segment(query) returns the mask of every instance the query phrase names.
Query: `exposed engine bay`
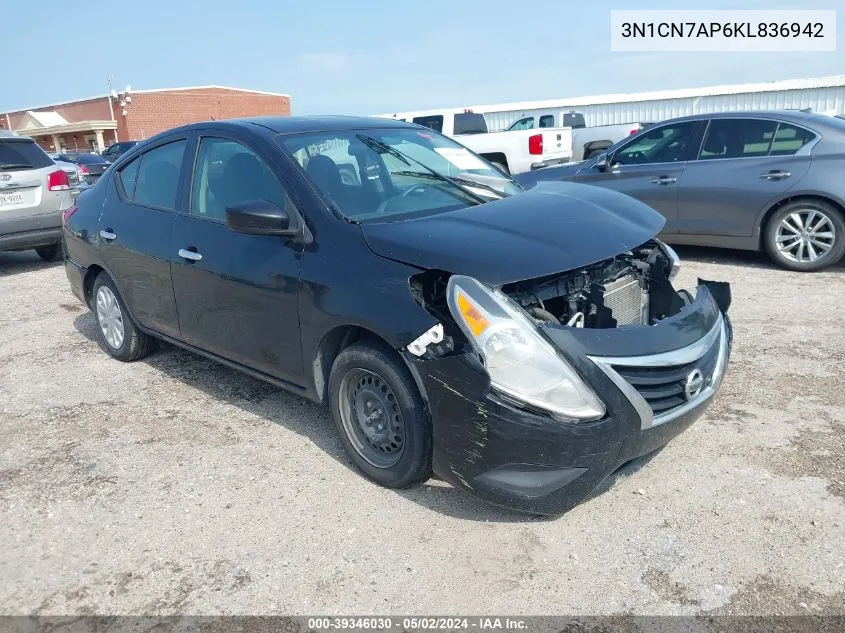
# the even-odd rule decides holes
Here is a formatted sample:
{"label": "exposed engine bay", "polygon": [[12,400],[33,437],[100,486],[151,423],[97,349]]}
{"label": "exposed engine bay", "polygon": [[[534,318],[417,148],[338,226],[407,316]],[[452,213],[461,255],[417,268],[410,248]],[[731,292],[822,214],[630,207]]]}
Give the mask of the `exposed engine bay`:
{"label": "exposed engine bay", "polygon": [[504,286],[501,290],[517,303],[537,322],[588,328],[610,328],[629,325],[650,325],[659,320],[677,313],[690,299],[685,292],[677,293],[671,285],[674,263],[668,252],[653,240],[637,248],[596,264],[550,277],[515,283]]}
{"label": "exposed engine bay", "polygon": [[[670,282],[677,271],[678,262],[659,240],[650,240],[641,246],[592,265],[550,276],[507,284],[500,289],[539,324],[589,328],[607,328],[649,325],[678,313],[693,298],[685,291],[676,291]],[[430,270],[411,278],[411,292],[420,304],[442,322],[445,329],[443,340],[430,341],[440,354],[451,351],[452,339],[457,330],[446,306],[446,290],[449,272]]]}

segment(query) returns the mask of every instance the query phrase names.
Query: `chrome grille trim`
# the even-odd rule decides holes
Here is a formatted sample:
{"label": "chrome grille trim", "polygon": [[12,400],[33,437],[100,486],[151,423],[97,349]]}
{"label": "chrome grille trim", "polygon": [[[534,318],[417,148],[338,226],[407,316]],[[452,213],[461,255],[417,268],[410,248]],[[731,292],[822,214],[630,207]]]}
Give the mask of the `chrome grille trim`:
{"label": "chrome grille trim", "polygon": [[[600,357],[588,356],[614,383],[631,403],[641,418],[641,429],[648,429],[671,421],[699,406],[714,396],[719,387],[726,368],[726,362],[728,341],[724,319],[720,314],[717,322],[705,336],[689,346],[668,352],[650,355],[623,357]],[[708,384],[702,389],[699,395],[683,404],[655,416],[651,407],[638,391],[614,369],[612,365],[621,365],[639,367],[670,367],[694,362],[706,354],[715,343],[719,345],[716,362]]]}

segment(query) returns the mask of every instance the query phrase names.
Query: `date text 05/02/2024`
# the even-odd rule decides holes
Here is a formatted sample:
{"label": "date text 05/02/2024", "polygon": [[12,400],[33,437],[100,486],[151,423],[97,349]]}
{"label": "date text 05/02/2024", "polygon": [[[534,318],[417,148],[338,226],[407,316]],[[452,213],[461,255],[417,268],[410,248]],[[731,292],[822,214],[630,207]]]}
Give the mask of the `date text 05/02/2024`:
{"label": "date text 05/02/2024", "polygon": [[479,630],[507,630],[518,631],[527,629],[527,623],[522,619],[506,617],[471,617],[404,617],[400,618],[386,617],[321,617],[309,618],[307,624],[310,631],[345,630],[396,631],[436,631]]}

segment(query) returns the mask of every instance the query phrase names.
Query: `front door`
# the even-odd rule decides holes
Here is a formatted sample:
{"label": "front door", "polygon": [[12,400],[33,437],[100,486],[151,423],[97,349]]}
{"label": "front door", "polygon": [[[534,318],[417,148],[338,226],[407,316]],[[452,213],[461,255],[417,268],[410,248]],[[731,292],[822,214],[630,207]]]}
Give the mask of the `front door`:
{"label": "front door", "polygon": [[226,224],[225,208],[236,203],[262,199],[295,213],[285,186],[259,154],[239,140],[215,136],[200,136],[188,212],[177,219],[171,244],[172,277],[178,309],[181,338],[186,342],[227,359],[289,382],[301,383],[302,369],[298,300],[301,247],[280,237],[252,235],[234,232]]}
{"label": "front door", "polygon": [[687,164],[679,196],[678,228],[680,234],[748,237],[752,236],[760,213],[796,184],[807,172],[812,161],[808,151],[800,152],[816,136],[813,132],[797,126],[768,119],[734,118],[717,118],[710,121],[698,158]]}
{"label": "front door", "polygon": [[141,326],[171,336],[178,336],[179,328],[170,270],[170,242],[180,198],[180,175],[183,171],[187,141],[182,138],[158,145],[138,156],[119,169],[115,179],[116,187],[108,193],[110,200],[103,207],[98,238],[99,251],[131,313]]}
{"label": "front door", "polygon": [[684,175],[686,163],[697,144],[699,123],[695,121],[683,121],[655,127],[637,135],[626,144],[620,147],[608,157],[607,168],[602,171],[595,167],[580,174],[577,180],[586,184],[593,184],[612,189],[631,196],[647,204],[664,216],[667,222],[662,233],[677,233],[679,185]]}

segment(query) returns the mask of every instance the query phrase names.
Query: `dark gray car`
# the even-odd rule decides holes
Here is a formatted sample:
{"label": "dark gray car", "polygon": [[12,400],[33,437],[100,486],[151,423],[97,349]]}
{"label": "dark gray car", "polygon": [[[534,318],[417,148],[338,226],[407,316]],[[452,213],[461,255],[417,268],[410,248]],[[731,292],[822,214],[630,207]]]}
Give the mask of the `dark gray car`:
{"label": "dark gray car", "polygon": [[691,116],[663,122],[624,140],[593,159],[571,165],[542,169],[515,177],[526,188],[541,180],[568,180],[615,189],[647,203],[666,217],[667,223],[661,238],[668,242],[767,251],[775,262],[786,268],[801,271],[820,270],[842,259],[845,247],[845,120],[805,112],[770,112],[724,113]]}

